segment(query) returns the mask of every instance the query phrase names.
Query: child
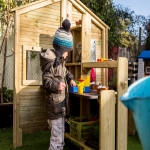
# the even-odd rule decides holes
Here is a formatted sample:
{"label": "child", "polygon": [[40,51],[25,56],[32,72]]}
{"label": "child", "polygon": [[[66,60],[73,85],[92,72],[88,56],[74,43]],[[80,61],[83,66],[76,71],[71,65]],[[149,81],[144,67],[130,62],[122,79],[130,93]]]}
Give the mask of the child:
{"label": "child", "polygon": [[46,106],[48,118],[48,122],[51,129],[50,145],[49,150],[63,150],[64,142],[64,117],[66,116],[67,108],[67,104],[68,100],[67,95],[68,91],[66,90],[68,89],[67,85],[76,86],[76,85],[73,79],[73,75],[66,69],[65,64],[65,60],[68,55],[68,51],[72,51],[73,47],[72,35],[70,31],[70,21],[67,19],[65,19],[62,24],[62,27],[57,30],[54,36],[53,44],[54,50],[48,49],[41,52],[41,65],[43,74],[42,75],[43,88],[45,92]]}

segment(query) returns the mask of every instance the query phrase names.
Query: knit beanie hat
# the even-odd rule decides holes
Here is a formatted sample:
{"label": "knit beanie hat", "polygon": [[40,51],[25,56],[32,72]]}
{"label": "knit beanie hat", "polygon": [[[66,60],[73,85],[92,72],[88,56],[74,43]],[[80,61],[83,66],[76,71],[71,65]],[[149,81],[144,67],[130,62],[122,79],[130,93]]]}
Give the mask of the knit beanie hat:
{"label": "knit beanie hat", "polygon": [[65,19],[62,23],[62,27],[59,28],[55,33],[53,42],[53,46],[55,50],[56,57],[54,65],[54,67],[58,66],[59,64],[60,59],[64,53],[68,51],[72,51],[73,49],[73,40],[72,35],[70,31],[70,28],[71,24],[69,20],[67,19]]}

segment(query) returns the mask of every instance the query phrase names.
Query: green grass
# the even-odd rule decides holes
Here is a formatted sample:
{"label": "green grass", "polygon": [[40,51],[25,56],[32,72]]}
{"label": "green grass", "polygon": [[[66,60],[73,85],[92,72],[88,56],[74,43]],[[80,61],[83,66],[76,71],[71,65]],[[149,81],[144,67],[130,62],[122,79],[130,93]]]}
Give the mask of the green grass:
{"label": "green grass", "polygon": [[128,150],[143,150],[143,149],[140,142],[138,135],[137,134],[133,136],[128,136]]}
{"label": "green grass", "polygon": [[[24,134],[23,137],[23,146],[19,148],[16,148],[16,150],[48,150],[49,145],[50,131],[44,131],[40,132],[36,132],[29,134]],[[4,129],[0,129],[0,150],[14,150],[12,140],[13,142],[13,132],[12,128],[6,128]],[[129,136],[128,139],[128,150],[142,150],[142,148],[139,140],[138,135],[134,135],[136,136]],[[64,150],[79,150],[79,147],[72,142],[68,139],[64,142],[66,142],[66,144],[64,148]]]}

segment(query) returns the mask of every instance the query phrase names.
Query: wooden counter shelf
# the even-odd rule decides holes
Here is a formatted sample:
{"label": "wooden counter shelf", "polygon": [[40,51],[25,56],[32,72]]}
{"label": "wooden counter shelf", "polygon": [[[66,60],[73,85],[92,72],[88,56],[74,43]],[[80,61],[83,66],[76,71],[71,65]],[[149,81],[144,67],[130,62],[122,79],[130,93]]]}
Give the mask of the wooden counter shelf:
{"label": "wooden counter shelf", "polygon": [[8,102],[10,103],[0,103],[0,106],[4,106],[13,105],[13,102]]}
{"label": "wooden counter shelf", "polygon": [[77,25],[71,28],[70,30],[73,31],[73,30],[76,31],[81,31],[81,26],[82,28],[81,24],[79,25]]}
{"label": "wooden counter shelf", "polygon": [[81,65],[80,61],[79,63],[66,63],[65,66],[81,66]]}
{"label": "wooden counter shelf", "polygon": [[86,62],[82,63],[82,67],[85,68],[117,68],[117,61],[105,61],[103,62]]}
{"label": "wooden counter shelf", "polygon": [[97,94],[97,91],[91,90],[91,92],[89,93],[81,93],[83,94],[69,92],[69,95],[70,93],[73,97],[74,96],[87,99],[98,99],[99,98],[99,94]]}

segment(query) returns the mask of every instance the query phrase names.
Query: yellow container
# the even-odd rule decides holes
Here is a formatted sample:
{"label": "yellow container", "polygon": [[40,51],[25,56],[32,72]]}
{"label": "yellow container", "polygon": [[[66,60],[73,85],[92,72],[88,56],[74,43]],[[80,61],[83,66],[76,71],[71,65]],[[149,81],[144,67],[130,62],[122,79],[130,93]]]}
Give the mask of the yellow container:
{"label": "yellow container", "polygon": [[78,93],[81,94],[84,92],[84,87],[85,86],[81,85],[79,86],[78,87]]}
{"label": "yellow container", "polygon": [[102,62],[107,59],[105,58],[101,58],[101,62]]}
{"label": "yellow container", "polygon": [[80,86],[84,86],[84,81],[81,82],[77,84],[78,88]]}
{"label": "yellow container", "polygon": [[85,80],[84,81],[84,86],[90,86],[90,76],[87,76]]}

